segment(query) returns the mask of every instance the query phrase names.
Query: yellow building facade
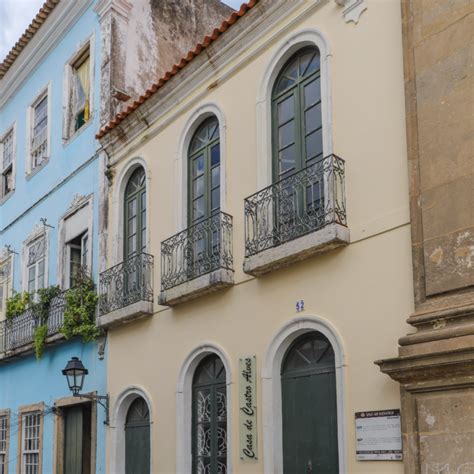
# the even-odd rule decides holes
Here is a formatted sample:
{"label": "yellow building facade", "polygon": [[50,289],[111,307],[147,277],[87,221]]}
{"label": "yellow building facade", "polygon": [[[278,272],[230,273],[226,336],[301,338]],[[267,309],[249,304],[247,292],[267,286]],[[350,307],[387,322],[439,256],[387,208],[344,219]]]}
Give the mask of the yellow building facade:
{"label": "yellow building facade", "polygon": [[[403,461],[357,460],[355,413],[400,408],[399,385],[380,372],[372,361],[393,355],[393,339],[406,332],[405,316],[413,311],[413,300],[400,3],[396,0],[359,2],[261,0],[241,9],[98,135],[104,148],[101,232],[100,325],[108,330],[108,391],[111,398],[111,424],[107,431],[107,472],[125,473],[131,460],[129,440],[134,426],[148,426],[149,452],[141,450],[152,473],[199,472],[269,473],[292,472],[291,466],[304,466],[306,472],[395,474],[404,472]],[[293,399],[299,419],[320,420],[325,431],[312,439],[314,456],[294,461],[296,446],[302,445],[289,405]],[[250,438],[244,434],[242,372],[247,362],[254,376]],[[205,439],[199,398],[205,393],[213,396],[214,431]],[[295,382],[294,373],[330,377],[309,387]],[[320,401],[308,402],[301,393],[326,390]],[[307,374],[295,358],[298,354],[315,366]],[[200,384],[200,377],[211,377],[208,363],[216,370],[213,381]],[[133,424],[131,409],[136,408],[140,420]],[[304,355],[308,349],[317,360],[310,361]],[[254,459],[242,452],[246,447],[254,452]]]}

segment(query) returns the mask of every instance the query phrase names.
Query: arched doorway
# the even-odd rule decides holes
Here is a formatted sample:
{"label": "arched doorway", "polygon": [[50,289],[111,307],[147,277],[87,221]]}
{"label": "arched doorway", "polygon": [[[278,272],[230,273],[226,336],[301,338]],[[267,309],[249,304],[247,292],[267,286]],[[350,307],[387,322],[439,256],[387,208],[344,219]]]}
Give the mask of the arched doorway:
{"label": "arched doorway", "polygon": [[125,474],[150,474],[150,417],[148,405],[142,397],[138,397],[133,401],[128,410],[125,425]]}
{"label": "arched doorway", "polygon": [[215,353],[205,357],[196,368],[193,380],[192,421],[192,428],[193,474],[227,474],[227,405],[226,372],[222,361]]}
{"label": "arched doorway", "polygon": [[283,359],[281,370],[283,469],[285,473],[308,473],[339,474],[338,446],[337,400],[336,387],[335,356],[333,348],[327,337],[315,330],[298,337],[287,350]]}

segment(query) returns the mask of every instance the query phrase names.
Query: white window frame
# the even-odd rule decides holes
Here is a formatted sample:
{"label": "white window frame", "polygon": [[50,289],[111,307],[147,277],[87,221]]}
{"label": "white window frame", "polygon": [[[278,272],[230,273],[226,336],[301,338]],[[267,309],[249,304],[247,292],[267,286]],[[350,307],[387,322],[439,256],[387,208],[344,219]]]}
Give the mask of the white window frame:
{"label": "white window frame", "polygon": [[[27,176],[34,174],[45,166],[48,162],[50,157],[51,143],[51,83],[47,83],[49,84],[43,89],[41,91],[27,109],[27,162],[25,167]],[[32,147],[32,136],[34,124],[34,117],[35,107],[47,96],[47,117],[48,117],[46,129],[46,155],[38,166],[33,166]]]}
{"label": "white window frame", "polygon": [[4,438],[2,441],[2,437],[0,434],[0,473],[4,474],[8,474],[9,460],[9,450],[10,428],[10,410],[0,410],[0,433],[4,431]]}
{"label": "white window frame", "polygon": [[13,281],[14,259],[14,254],[8,254],[2,256],[0,253],[0,269],[9,263],[10,269],[10,273],[6,279],[4,275],[0,274],[0,289],[2,289],[2,299],[0,305],[0,321],[5,319],[6,301],[13,293]]}
{"label": "white window frame", "polygon": [[[15,190],[16,160],[16,123],[13,123],[0,138],[0,171],[1,175],[0,192],[0,204],[5,199],[9,197]],[[5,167],[3,161],[4,146],[4,142],[11,132],[12,136],[12,159],[11,164]],[[12,181],[12,186],[9,192],[4,194],[3,187],[4,189],[4,174],[11,165]]]}
{"label": "white window frame", "polygon": [[[93,122],[94,114],[94,89],[95,67],[94,55],[95,35],[92,35],[82,42],[71,57],[67,61],[64,67],[63,94],[63,130],[62,134],[63,140],[63,145],[66,145]],[[89,52],[89,78],[90,82],[89,101],[89,121],[75,131],[73,127],[74,119],[72,107],[74,95],[74,71],[76,63],[80,60],[87,51]]]}
{"label": "white window frame", "polygon": [[[86,266],[89,272],[92,272],[93,242],[93,194],[87,196],[75,195],[68,209],[59,220],[58,233],[58,246],[57,275],[59,275],[60,283],[61,287],[65,289],[69,288],[70,284],[70,241],[83,234],[87,235],[88,243],[86,261]],[[68,219],[72,218],[76,213],[84,209],[87,206],[87,219],[85,219],[80,228],[71,238],[66,238],[67,232]]]}
{"label": "white window frame", "polygon": [[[81,236],[81,242],[80,246],[73,244],[71,240],[66,243],[66,253],[67,257],[66,264],[66,278],[67,288],[71,287],[71,262],[72,264],[71,256],[71,252],[72,248],[80,249],[81,263],[81,267],[85,268],[90,272],[90,265],[88,265],[89,241],[89,237],[88,230],[86,230],[81,234],[80,234],[75,238]],[[86,248],[86,254],[83,253]],[[85,262],[84,257],[86,257]]]}
{"label": "white window frame", "polygon": [[[26,474],[25,457],[29,454],[38,454],[38,467],[36,473],[38,474],[42,474],[42,461],[43,439],[43,417],[44,405],[40,403],[38,404],[32,405],[21,408],[18,415],[18,463],[19,467],[17,471],[20,474]],[[37,432],[38,445],[37,449],[31,450],[25,450],[24,446],[26,430],[26,418],[29,416],[39,416],[37,427],[38,433]]]}
{"label": "white window frame", "polygon": [[[28,260],[29,247],[34,244],[39,239],[44,238],[45,242],[44,253],[44,288],[48,287],[49,283],[49,273],[48,269],[49,265],[49,233],[46,227],[42,225],[38,225],[33,230],[27,240],[23,243],[22,260],[23,264],[22,285],[23,291],[28,291],[29,275],[29,271]],[[37,272],[35,278],[35,291],[38,291],[37,280]],[[39,264],[35,261],[35,265]]]}

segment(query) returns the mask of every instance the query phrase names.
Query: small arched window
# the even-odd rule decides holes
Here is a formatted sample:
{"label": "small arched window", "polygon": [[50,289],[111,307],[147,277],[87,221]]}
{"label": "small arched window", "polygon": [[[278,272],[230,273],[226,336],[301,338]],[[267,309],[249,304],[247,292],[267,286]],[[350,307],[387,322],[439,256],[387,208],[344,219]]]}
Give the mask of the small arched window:
{"label": "small arched window", "polygon": [[283,454],[283,472],[322,472],[335,474],[339,472],[337,425],[337,403],[335,365],[335,353],[329,340],[321,333],[313,331],[297,338],[287,351],[282,362],[281,375]]}
{"label": "small arched window", "polygon": [[278,181],[312,164],[323,156],[320,70],[320,57],[319,50],[315,47],[307,47],[300,50],[285,63],[275,82],[272,93],[272,112],[273,182]]}
{"label": "small arched window", "polygon": [[220,211],[220,141],[219,122],[215,116],[211,116],[205,120],[198,128],[194,134],[189,147],[188,156],[188,197],[188,225],[191,226],[199,222],[212,216]]}
{"label": "small arched window", "polygon": [[133,401],[128,410],[125,425],[125,470],[126,474],[150,474],[150,417],[148,405],[142,397],[138,397]]}
{"label": "small arched window", "polygon": [[221,359],[217,355],[213,354],[204,358],[196,369],[193,380],[193,413],[192,434],[193,474],[219,474],[227,472],[227,406],[226,371]]}
{"label": "small arched window", "polygon": [[146,177],[144,169],[140,166],[133,172],[128,181],[126,186],[124,200],[124,255],[125,259],[132,257],[146,250],[146,227],[147,223],[146,212]]}

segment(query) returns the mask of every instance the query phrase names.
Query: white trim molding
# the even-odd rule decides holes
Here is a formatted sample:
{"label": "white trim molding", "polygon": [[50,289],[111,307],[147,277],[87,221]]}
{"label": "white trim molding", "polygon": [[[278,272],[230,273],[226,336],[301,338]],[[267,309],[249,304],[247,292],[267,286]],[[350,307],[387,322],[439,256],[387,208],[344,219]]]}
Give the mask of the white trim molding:
{"label": "white trim molding", "polygon": [[335,3],[344,9],[342,13],[347,24],[352,21],[357,24],[363,12],[367,9],[367,5],[366,0],[335,0]]}
{"label": "white trim molding", "polygon": [[21,259],[22,273],[21,271],[22,279],[21,286],[23,291],[28,291],[28,254],[29,246],[38,239],[43,238],[45,239],[44,259],[45,260],[44,267],[44,286],[45,288],[49,286],[49,229],[43,224],[36,224],[27,238],[23,243]]}
{"label": "white trim molding", "polygon": [[[51,82],[47,82],[49,83],[43,88],[41,90],[27,108],[26,127],[26,153],[25,174],[27,178],[32,177],[48,163],[51,155],[51,123],[52,119],[51,110]],[[31,147],[32,130],[34,125],[34,108],[43,100],[46,95],[47,101],[47,127],[46,131],[47,135],[47,150],[46,155],[40,164],[35,167],[32,166]]]}
{"label": "white trim molding", "polygon": [[222,211],[226,212],[226,125],[225,116],[222,107],[215,103],[205,103],[192,112],[186,121],[183,131],[180,138],[177,152],[176,161],[177,191],[178,202],[176,230],[178,232],[188,227],[187,215],[188,211],[188,154],[189,146],[195,132],[205,119],[215,115],[219,122],[220,144],[220,207]]}
{"label": "white trim molding", "polygon": [[137,385],[131,385],[122,391],[118,396],[113,407],[110,428],[112,428],[112,436],[110,464],[108,472],[112,472],[116,474],[125,474],[125,432],[124,428],[128,411],[131,405],[136,399],[140,397],[144,399],[148,406],[150,423],[150,472],[153,472],[153,432],[152,428],[153,422],[153,412],[150,394],[142,387]]}
{"label": "white trim molding", "polygon": [[[64,66],[63,83],[63,101],[62,136],[63,146],[66,146],[90,124],[93,122],[95,113],[94,106],[95,59],[95,35],[94,33],[80,43],[74,52],[66,62]],[[73,114],[72,110],[74,66],[88,50],[89,54],[89,117],[88,121],[75,131],[72,130]]]}
{"label": "white trim molding", "polygon": [[338,441],[339,455],[339,473],[346,473],[346,449],[344,399],[344,370],[346,363],[342,341],[338,333],[330,323],[321,317],[313,316],[305,316],[292,319],[278,331],[271,341],[266,353],[262,370],[262,395],[264,474],[283,474],[282,433],[282,422],[281,411],[282,407],[281,392],[281,367],[286,351],[299,336],[312,331],[318,331],[328,338],[334,350],[335,358],[337,404]]}
{"label": "white trim molding", "polygon": [[231,394],[232,382],[232,371],[229,357],[222,348],[215,344],[208,342],[200,345],[192,351],[186,358],[181,368],[177,382],[176,395],[176,419],[177,423],[176,438],[176,474],[189,474],[192,470],[192,383],[195,370],[201,361],[207,356],[211,354],[216,354],[222,361],[226,371],[227,413],[227,473],[232,474],[232,398]]}
{"label": "white trim molding", "polygon": [[[133,157],[121,171],[114,184],[113,196],[111,206],[113,217],[113,221],[116,226],[109,235],[113,235],[112,248],[112,254],[108,254],[112,260],[108,268],[122,262],[124,258],[124,196],[126,187],[129,179],[135,170],[140,166],[144,169],[146,178],[146,198],[147,220],[150,213],[150,199],[149,192],[151,181],[151,173],[146,160],[141,157]],[[146,249],[150,250],[150,236],[149,225],[147,225],[146,232]]]}
{"label": "white trim molding", "polygon": [[273,87],[279,73],[289,58],[299,50],[307,46],[316,46],[320,53],[322,118],[323,132],[323,156],[327,156],[333,152],[331,82],[331,57],[330,46],[324,34],[316,29],[303,29],[282,40],[275,46],[273,54],[265,69],[259,88],[256,104],[257,126],[257,171],[257,188],[261,189],[271,184],[272,180],[272,166],[271,99]]}
{"label": "white trim molding", "polygon": [[60,218],[58,228],[57,272],[57,280],[62,288],[69,288],[69,256],[67,243],[71,240],[66,237],[68,221],[73,216],[83,209],[88,207],[86,218],[88,219],[82,223],[81,227],[77,231],[75,237],[76,237],[87,231],[89,242],[89,246],[87,254],[87,261],[86,263],[88,271],[92,271],[93,245],[93,199],[93,194],[86,196],[78,194],[74,194],[67,210]]}

